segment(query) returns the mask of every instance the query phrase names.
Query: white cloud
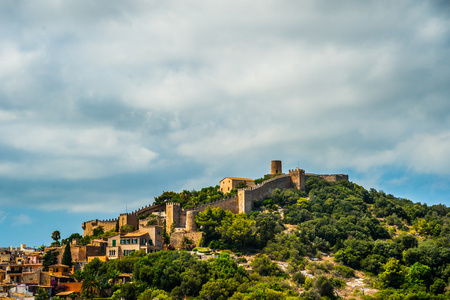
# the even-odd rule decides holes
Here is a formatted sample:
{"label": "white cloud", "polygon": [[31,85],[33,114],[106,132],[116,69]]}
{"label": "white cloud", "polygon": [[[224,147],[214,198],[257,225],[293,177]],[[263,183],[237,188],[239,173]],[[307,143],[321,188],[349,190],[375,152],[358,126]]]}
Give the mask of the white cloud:
{"label": "white cloud", "polygon": [[32,219],[30,216],[23,214],[18,214],[20,215],[13,216],[10,218],[14,221],[12,221],[12,225],[17,226],[27,225],[32,224]]}
{"label": "white cloud", "polygon": [[0,224],[4,222],[6,220],[7,216],[5,212],[4,211],[0,211]]}

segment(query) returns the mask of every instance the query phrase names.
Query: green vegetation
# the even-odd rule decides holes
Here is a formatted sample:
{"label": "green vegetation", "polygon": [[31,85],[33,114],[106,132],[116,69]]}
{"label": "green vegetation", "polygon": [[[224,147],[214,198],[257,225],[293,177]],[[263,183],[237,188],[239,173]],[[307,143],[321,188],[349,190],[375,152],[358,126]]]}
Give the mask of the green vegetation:
{"label": "green vegetation", "polygon": [[62,263],[63,265],[72,266],[72,258],[71,254],[70,245],[68,242],[65,246],[65,248],[62,259]]}
{"label": "green vegetation", "polygon": [[[76,274],[77,278],[84,278],[83,298],[108,297],[116,299],[338,299],[348,280],[353,280],[356,275],[365,274],[367,288],[379,290],[370,296],[356,289],[352,296],[363,299],[448,299],[450,295],[447,287],[450,277],[450,209],[442,205],[429,206],[389,195],[373,189],[369,191],[358,185],[347,181],[329,182],[313,177],[306,182],[306,191],[276,189],[262,201],[255,203],[256,210],[249,214],[234,214],[220,208],[209,207],[195,217],[196,226],[204,233],[201,246],[194,249],[195,256],[186,251],[164,251],[148,254],[139,251],[121,259],[104,262],[95,259],[85,266],[84,270]],[[177,202],[183,207],[190,207],[205,203],[223,196],[214,186],[199,191],[167,192],[156,198],[156,203]],[[127,284],[113,285],[121,273],[133,273],[133,281]],[[193,248],[191,240],[184,239],[184,249]],[[99,229],[93,236],[98,237],[108,234]],[[209,260],[199,260],[196,255],[208,255]],[[164,235],[168,241],[169,237],[164,225]],[[150,222],[158,219],[149,214]]]}
{"label": "green vegetation", "polygon": [[191,208],[202,204],[221,199],[225,196],[219,189],[219,185],[203,188],[199,191],[190,191],[184,190],[180,193],[172,192],[163,192],[163,194],[155,198],[154,204],[160,204],[164,203],[171,202],[179,203],[182,208]]}
{"label": "green vegetation", "polygon": [[49,266],[52,265],[57,264],[58,262],[58,258],[59,252],[55,249],[50,249],[44,254],[43,259],[43,271],[48,271]]}

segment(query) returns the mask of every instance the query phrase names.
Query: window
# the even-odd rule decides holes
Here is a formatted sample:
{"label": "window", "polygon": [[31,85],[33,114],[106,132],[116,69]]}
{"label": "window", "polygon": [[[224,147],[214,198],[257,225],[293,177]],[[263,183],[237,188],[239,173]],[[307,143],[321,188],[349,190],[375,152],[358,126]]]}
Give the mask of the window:
{"label": "window", "polygon": [[109,250],[109,256],[116,256],[116,250]]}
{"label": "window", "polygon": [[112,246],[115,247],[116,245],[116,240],[112,240]]}

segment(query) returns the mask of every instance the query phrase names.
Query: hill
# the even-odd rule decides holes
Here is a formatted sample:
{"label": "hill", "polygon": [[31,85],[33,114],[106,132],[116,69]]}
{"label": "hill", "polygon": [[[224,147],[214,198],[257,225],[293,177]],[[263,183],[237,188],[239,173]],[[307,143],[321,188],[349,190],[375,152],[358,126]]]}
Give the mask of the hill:
{"label": "hill", "polygon": [[[443,205],[430,206],[395,197],[373,189],[368,190],[350,181],[331,182],[312,176],[306,182],[305,190],[291,189],[275,189],[262,201],[255,202],[254,210],[249,214],[234,214],[219,207],[208,207],[195,217],[196,226],[203,232],[202,244],[205,248],[197,248],[190,252],[164,251],[148,254],[137,252],[120,260],[114,260],[105,263],[95,260],[88,264],[83,272],[85,277],[108,277],[111,272],[134,273],[134,283],[110,287],[114,297],[123,297],[127,299],[181,299],[185,297],[192,299],[319,299],[324,296],[330,299],[344,298],[367,299],[446,299],[450,294],[446,291],[450,275],[449,208]],[[187,190],[180,193],[169,192],[172,199],[186,199]],[[214,192],[213,188],[204,188],[200,193],[190,192],[193,197]],[[191,249],[192,240],[185,239],[182,248]],[[99,289],[100,296],[108,296],[108,289]],[[165,199],[169,193],[165,192],[159,199]]]}

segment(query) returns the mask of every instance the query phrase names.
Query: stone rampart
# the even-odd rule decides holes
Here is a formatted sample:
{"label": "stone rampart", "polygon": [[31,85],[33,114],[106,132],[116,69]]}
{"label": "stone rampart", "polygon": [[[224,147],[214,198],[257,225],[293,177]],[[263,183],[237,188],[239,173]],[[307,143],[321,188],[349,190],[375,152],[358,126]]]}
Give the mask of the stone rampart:
{"label": "stone rampart", "polygon": [[131,213],[139,216],[157,212],[165,212],[166,204],[158,204],[156,205],[148,205],[134,211]]}
{"label": "stone rampart", "polygon": [[250,213],[253,208],[253,202],[262,200],[276,188],[281,189],[286,189],[292,187],[292,181],[290,176],[283,174],[263,182],[262,184],[255,187],[242,189],[238,190],[239,213]]}
{"label": "stone rampart", "polygon": [[170,239],[170,244],[175,247],[178,248],[182,246],[183,241],[184,237],[192,241],[195,246],[200,246],[199,243],[203,236],[203,232],[186,232],[182,231],[180,232],[175,232],[171,234]]}
{"label": "stone rampart", "polygon": [[83,236],[85,236],[89,235],[89,236],[93,235],[93,230],[98,227],[102,226],[105,232],[116,228],[116,224],[118,220],[117,217],[116,219],[100,220],[98,220],[98,219],[85,222],[82,223],[83,232]]}
{"label": "stone rampart", "polygon": [[349,176],[346,174],[318,174],[306,173],[305,176],[305,182],[308,178],[313,177],[315,177],[323,179],[327,181],[334,182],[342,180],[349,180]]}
{"label": "stone rampart", "polygon": [[196,211],[201,212],[205,210],[208,206],[215,207],[219,207],[225,210],[228,210],[235,214],[239,213],[238,204],[238,196],[232,196],[213,201],[199,205],[192,209],[186,209],[186,211]]}

